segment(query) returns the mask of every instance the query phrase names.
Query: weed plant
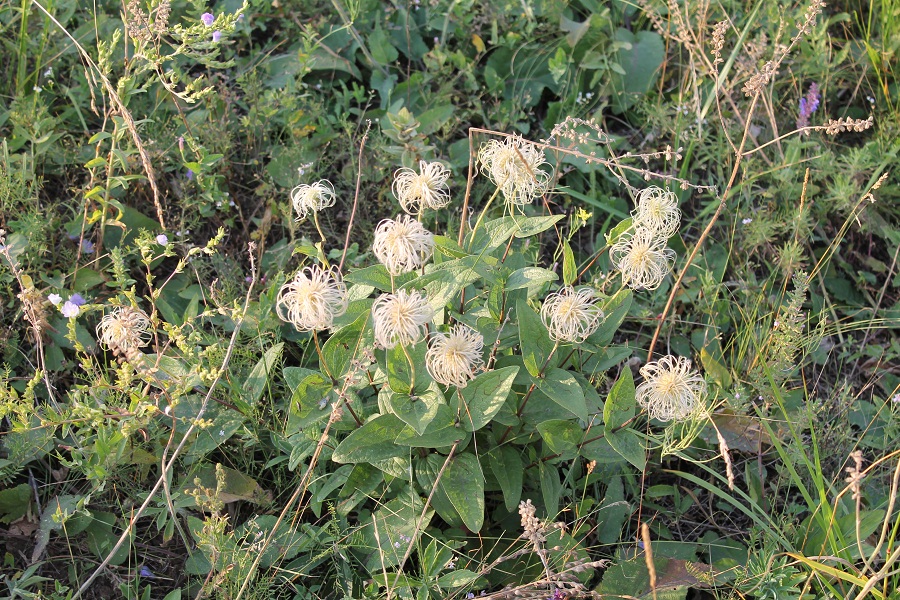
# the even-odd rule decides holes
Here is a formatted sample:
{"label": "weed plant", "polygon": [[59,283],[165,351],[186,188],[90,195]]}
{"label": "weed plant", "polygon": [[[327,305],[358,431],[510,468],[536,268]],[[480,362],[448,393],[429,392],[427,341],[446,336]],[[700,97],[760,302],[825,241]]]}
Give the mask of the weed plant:
{"label": "weed plant", "polygon": [[1,4],[0,155],[0,513],[4,598],[388,598],[669,598],[895,598],[900,580],[900,492],[897,187],[889,175],[898,153],[897,8],[886,0],[861,7],[694,0],[608,4],[589,0],[478,4],[465,0],[396,3],[133,0],[126,4],[29,1]]}

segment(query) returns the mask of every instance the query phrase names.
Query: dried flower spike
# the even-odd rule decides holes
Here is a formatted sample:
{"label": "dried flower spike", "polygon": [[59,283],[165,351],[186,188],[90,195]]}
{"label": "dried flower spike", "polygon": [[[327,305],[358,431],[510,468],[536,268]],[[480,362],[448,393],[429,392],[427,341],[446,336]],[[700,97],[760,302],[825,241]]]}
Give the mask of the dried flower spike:
{"label": "dried flower spike", "polygon": [[102,346],[108,349],[119,349],[123,351],[144,347],[149,344],[151,338],[149,317],[141,310],[126,306],[116,308],[102,318],[96,329],[97,339]]}
{"label": "dried flower spike", "polygon": [[676,233],[680,225],[681,219],[681,213],[676,195],[672,192],[655,186],[652,186],[641,191],[638,196],[638,203],[636,209],[632,212],[633,222],[636,227],[642,226],[654,232],[659,236],[667,239]]}
{"label": "dried flower spike", "polygon": [[540,168],[547,163],[543,151],[535,145],[519,137],[510,136],[501,141],[492,139],[482,146],[478,153],[482,173],[490,179],[502,192],[507,203],[511,206],[525,206],[547,189],[550,179],[550,174]]}
{"label": "dried flower spike", "polygon": [[295,187],[291,193],[291,199],[294,210],[298,213],[298,220],[305,218],[309,212],[315,213],[330,207],[334,205],[336,200],[334,187],[328,180],[321,180],[311,184],[302,184]]}
{"label": "dried flower spike", "polygon": [[396,221],[388,219],[383,220],[375,229],[372,251],[378,259],[387,269],[390,274],[397,275],[411,271],[420,267],[432,256],[434,249],[434,242],[433,235],[423,227],[421,223],[407,215],[399,215]]}
{"label": "dried flower spike", "polygon": [[664,356],[657,361],[648,363],[639,370],[645,381],[636,388],[636,401],[647,410],[650,417],[661,421],[684,420],[693,415],[702,402],[707,392],[706,382],[698,372],[693,370],[691,361],[683,357]]}
{"label": "dried flower spike", "polygon": [[279,292],[276,304],[276,312],[283,321],[291,323],[298,331],[310,331],[332,328],[334,319],[344,314],[348,306],[348,296],[347,289],[338,270],[334,268],[324,270],[315,264],[298,272],[293,279],[282,286]]}
{"label": "dried flower spike", "polygon": [[580,343],[597,330],[604,317],[604,313],[596,303],[598,299],[592,288],[583,288],[577,291],[569,285],[556,292],[547,296],[541,309],[541,318],[552,340],[563,343]]}
{"label": "dried flower spike", "polygon": [[427,325],[434,316],[434,311],[428,303],[426,297],[417,291],[408,292],[402,289],[393,294],[382,294],[374,303],[371,310],[374,324],[374,335],[376,343],[380,346],[387,349],[393,348],[398,344],[405,346],[415,345],[425,334]]}
{"label": "dried flower spike", "polygon": [[451,171],[441,163],[420,161],[419,166],[419,173],[406,167],[395,171],[392,189],[394,195],[400,203],[404,211],[411,215],[415,214],[422,208],[439,209],[448,205],[450,201],[449,187],[447,183]]}
{"label": "dried flower spike", "polygon": [[465,388],[470,379],[474,378],[475,372],[483,366],[482,352],[484,341],[483,336],[478,332],[465,324],[456,324],[449,334],[435,333],[426,355],[426,368],[434,380],[442,384],[459,388]]}
{"label": "dried flower spike", "polygon": [[610,258],[617,269],[621,272],[624,283],[633,289],[645,289],[652,290],[657,288],[672,269],[674,263],[675,251],[665,247],[665,240],[648,228],[640,226],[635,229],[620,236],[618,240],[610,250]]}

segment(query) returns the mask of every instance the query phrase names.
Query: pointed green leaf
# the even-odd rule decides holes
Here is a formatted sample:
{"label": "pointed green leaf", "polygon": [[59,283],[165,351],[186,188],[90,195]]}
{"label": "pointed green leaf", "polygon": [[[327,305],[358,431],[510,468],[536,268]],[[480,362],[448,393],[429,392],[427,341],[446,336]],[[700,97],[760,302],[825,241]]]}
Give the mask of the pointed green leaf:
{"label": "pointed green leaf", "polygon": [[243,400],[249,404],[255,404],[261,398],[271,374],[273,373],[276,363],[280,357],[284,346],[283,341],[268,349],[263,356],[254,367],[249,375],[243,383],[242,388],[242,392]]}
{"label": "pointed green leaf", "polygon": [[572,452],[577,451],[578,445],[584,437],[584,433],[581,427],[573,421],[569,420],[549,420],[535,426],[552,452],[560,454],[566,454]]}
{"label": "pointed green leaf", "polygon": [[547,360],[554,348],[554,343],[550,340],[549,335],[539,316],[523,299],[516,304],[516,315],[518,320],[520,344],[524,363],[529,373],[534,377],[538,377],[542,368],[547,364],[547,368],[557,366],[552,358],[549,365]]}
{"label": "pointed green leaf", "polygon": [[643,471],[646,465],[645,461],[646,457],[645,449],[642,445],[639,437],[637,433],[630,429],[622,429],[615,432],[607,430],[605,438],[613,449],[639,470]]}
{"label": "pointed green leaf", "polygon": [[488,424],[501,408],[508,398],[514,380],[519,370],[518,366],[511,366],[484,373],[473,379],[461,392],[465,406],[461,414],[461,426],[467,431],[476,431]]}
{"label": "pointed green leaf", "polygon": [[359,355],[362,350],[373,346],[373,334],[371,325],[369,321],[370,313],[366,312],[358,317],[353,323],[342,328],[333,334],[322,347],[322,353],[327,372],[331,377],[337,379],[346,373],[353,358]]}
{"label": "pointed green leaf", "polygon": [[434,386],[417,395],[394,393],[390,395],[389,401],[391,409],[402,421],[413,428],[421,436],[437,414],[439,406],[444,402],[438,389]]}
{"label": "pointed green leaf", "polygon": [[409,449],[397,445],[393,442],[406,426],[400,418],[392,414],[385,414],[373,418],[351,433],[336,447],[332,456],[332,460],[339,463],[348,463],[371,462],[391,458],[408,454]]}
{"label": "pointed green leaf", "polygon": [[588,414],[583,390],[571,373],[558,368],[552,368],[547,371],[544,378],[536,379],[537,387],[552,400],[561,407],[567,410],[583,421],[588,421]]}
{"label": "pointed green leaf", "polygon": [[465,453],[452,458],[445,471],[439,483],[452,504],[468,529],[473,532],[479,532],[484,522],[484,476],[477,458],[473,454]]}
{"label": "pointed green leaf", "polygon": [[509,446],[505,445],[493,448],[487,456],[491,470],[501,487],[506,508],[511,512],[515,510],[519,503],[523,488],[523,475],[524,471],[519,452]]}
{"label": "pointed green leaf", "polygon": [[577,277],[577,268],[573,252],[568,242],[563,239],[563,281],[565,285],[571,285]]}
{"label": "pointed green leaf", "polygon": [[630,370],[626,365],[618,379],[611,389],[604,406],[604,426],[608,431],[617,429],[623,426],[635,416],[636,406],[634,381]]}

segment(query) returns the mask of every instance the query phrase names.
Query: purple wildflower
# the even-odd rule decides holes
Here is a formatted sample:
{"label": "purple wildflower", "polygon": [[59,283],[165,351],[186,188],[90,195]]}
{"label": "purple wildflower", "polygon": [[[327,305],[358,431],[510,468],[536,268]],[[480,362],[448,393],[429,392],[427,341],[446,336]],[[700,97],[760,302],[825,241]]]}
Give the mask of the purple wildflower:
{"label": "purple wildflower", "polygon": [[94,243],[86,239],[81,241],[81,249],[83,253],[87,254],[91,254],[95,252],[95,248]]}
{"label": "purple wildflower", "polygon": [[221,31],[217,30],[213,32],[212,37],[212,41],[215,42],[219,42],[221,38]]}
{"label": "purple wildflower", "polygon": [[58,294],[52,293],[48,295],[48,299],[54,306],[58,306],[62,301],[62,297]]}
{"label": "purple wildflower", "polygon": [[194,172],[190,169],[188,169],[186,173],[186,178],[189,180],[193,180],[194,178]]}
{"label": "purple wildflower", "polygon": [[65,302],[61,309],[62,315],[67,318],[73,318],[77,317],[80,313],[80,307],[74,303],[70,301]]}
{"label": "purple wildflower", "polygon": [[215,18],[213,14],[206,12],[201,16],[201,20],[205,26],[210,27],[214,23]]}
{"label": "purple wildflower", "polygon": [[156,242],[160,245],[165,247],[168,243],[168,237],[164,234],[160,234],[156,236]]}
{"label": "purple wildflower", "polygon": [[152,572],[148,567],[144,565],[140,568],[139,573],[140,576],[146,578],[155,578],[155,576]]}
{"label": "purple wildflower", "polygon": [[69,302],[79,307],[87,303],[86,301],[80,294],[76,293],[69,297]]}
{"label": "purple wildflower", "polygon": [[819,106],[820,100],[819,89],[817,83],[812,83],[805,97],[801,98],[799,102],[799,115],[797,121],[797,129],[809,126],[809,117],[816,111]]}

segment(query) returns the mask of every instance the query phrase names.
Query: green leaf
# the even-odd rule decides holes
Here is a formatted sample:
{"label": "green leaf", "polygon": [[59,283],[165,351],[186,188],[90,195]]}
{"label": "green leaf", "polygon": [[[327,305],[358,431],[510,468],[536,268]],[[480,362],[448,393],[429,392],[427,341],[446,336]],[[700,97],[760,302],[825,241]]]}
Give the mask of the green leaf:
{"label": "green leaf", "polygon": [[565,285],[571,285],[577,277],[577,268],[573,252],[568,242],[563,239],[563,281]]}
{"label": "green leaf", "polygon": [[635,33],[620,27],[615,34],[615,40],[629,44],[616,52],[616,61],[622,68],[622,73],[613,73],[610,78],[610,85],[614,91],[612,98],[614,110],[620,113],[632,107],[642,96],[648,92],[658,76],[660,67],[665,59],[665,47],[661,36],[653,31],[646,30]]}
{"label": "green leaf", "polygon": [[732,384],[731,376],[728,370],[723,364],[719,362],[708,352],[706,348],[702,348],[700,354],[700,360],[705,372],[711,376],[723,389],[729,389]]}
{"label": "green leaf", "polygon": [[577,451],[578,445],[584,437],[584,433],[581,427],[573,421],[569,420],[549,420],[535,426],[552,452],[562,455]]}
{"label": "green leaf", "polygon": [[421,435],[417,434],[415,430],[408,426],[395,440],[395,444],[420,448],[443,448],[451,446],[454,442],[468,439],[469,434],[461,428],[461,423],[457,423],[456,412],[445,404],[439,404],[436,414]]}
{"label": "green leaf", "polygon": [[106,279],[102,273],[83,267],[75,273],[75,275],[72,286],[74,291],[79,292],[84,292],[104,283]]}
{"label": "green leaf", "polygon": [[480,576],[479,574],[465,569],[460,569],[445,574],[438,578],[438,586],[445,589],[450,589],[469,585],[476,581]]}
{"label": "green leaf", "polygon": [[[523,359],[526,368],[533,377],[539,377],[541,371],[554,349],[554,344],[550,339],[547,331],[537,313],[523,300],[518,300],[516,311],[519,327],[519,336]],[[548,368],[556,366],[554,362],[547,364]]]}
{"label": "green leaf", "polygon": [[623,234],[632,228],[632,218],[628,217],[619,223],[605,234],[606,244],[610,246],[614,245]]}
{"label": "green leaf", "polygon": [[0,491],[0,523],[8,524],[18,519],[26,514],[31,504],[31,488],[26,482],[17,486]]}
{"label": "green leaf", "polygon": [[[408,394],[417,389],[423,391],[430,385],[431,380],[425,367],[425,358],[427,351],[427,344],[421,343],[404,350],[404,346],[398,345],[385,351],[385,363],[390,389],[397,393]],[[416,382],[412,382],[413,372],[407,354],[416,366],[415,373]]]}
{"label": "green leaf", "polygon": [[534,295],[540,287],[549,282],[557,281],[558,277],[557,274],[549,270],[537,267],[524,267],[513,272],[507,280],[505,288],[508,291],[525,288],[528,288],[528,296]]}
{"label": "green leaf", "polygon": [[[383,292],[391,292],[393,288],[391,284],[391,277],[384,265],[380,264],[379,264],[355,270],[348,273],[344,278],[346,282],[373,287]],[[394,283],[396,287],[401,287],[416,278],[416,273],[411,272],[399,275],[394,277]]]}
{"label": "green leaf", "polygon": [[632,293],[630,289],[622,289],[606,301],[606,303],[602,306],[605,316],[604,320],[596,332],[589,336],[587,340],[590,343],[600,347],[607,346],[612,340],[614,336],[627,314],[631,306],[633,298]]}
{"label": "green leaf", "polygon": [[405,427],[404,422],[398,417],[392,414],[384,414],[371,419],[349,435],[336,447],[332,456],[332,461],[340,463],[348,463],[371,462],[404,455],[408,453],[408,449],[396,445],[394,441]]}
{"label": "green leaf", "polygon": [[528,217],[523,219],[522,217],[513,217],[517,225],[515,233],[515,238],[527,238],[547,230],[552,227],[566,216],[565,214],[554,215],[539,217]]}
{"label": "green leaf", "polygon": [[368,324],[370,312],[365,312],[356,319],[353,323],[342,328],[333,334],[322,347],[322,353],[327,372],[332,378],[338,379],[347,372],[351,360],[355,357],[365,348],[371,348],[373,344],[373,336],[372,327]]}
{"label": "green leaf", "polygon": [[389,37],[382,28],[379,21],[374,30],[367,37],[367,45],[375,62],[381,65],[386,66],[396,61],[399,55],[397,50],[391,43]]}
{"label": "green leaf", "polygon": [[545,509],[551,518],[555,517],[559,511],[559,502],[562,492],[562,484],[560,480],[559,466],[550,464],[544,460],[539,463],[539,475],[540,479],[542,496],[544,501]]}
{"label": "green leaf", "polygon": [[452,458],[446,468],[439,484],[468,529],[473,532],[479,532],[484,522],[484,475],[477,459],[473,454],[463,453]]}
{"label": "green leaf", "polygon": [[318,372],[313,372],[308,375],[295,387],[292,395],[290,412],[292,417],[289,421],[286,433],[290,434],[328,417],[330,412],[324,402],[333,388],[331,380]]}
{"label": "green leaf", "polygon": [[413,396],[401,393],[391,393],[389,400],[391,411],[405,423],[413,428],[421,436],[437,414],[438,408],[444,401],[436,386],[423,391],[421,394]]}
{"label": "green leaf", "polygon": [[640,438],[636,432],[630,429],[623,429],[616,431],[606,430],[606,434],[605,438],[614,450],[640,471],[645,470],[645,460],[646,456],[645,449],[641,443]]}
{"label": "green leaf", "polygon": [[622,427],[635,416],[636,409],[635,388],[632,373],[628,367],[622,369],[622,373],[610,391],[604,406],[604,428],[609,431]]}
{"label": "green leaf", "polygon": [[365,567],[370,573],[381,572],[383,567],[390,567],[399,564],[407,548],[407,539],[418,540],[422,533],[428,526],[435,511],[428,510],[422,515],[425,506],[423,500],[407,488],[399,490],[396,498],[388,502],[376,511],[364,526],[363,533],[365,544],[358,544],[357,549],[366,547],[371,551],[365,561]]}
{"label": "green leaf", "polygon": [[264,391],[270,375],[273,371],[276,363],[280,357],[284,346],[283,341],[269,348],[255,366],[241,387],[243,400],[252,406],[259,401]]}
{"label": "green leaf", "polygon": [[425,274],[405,285],[403,289],[412,290],[419,290],[424,289],[430,306],[436,311],[442,311],[459,293],[466,286],[479,279],[480,275],[476,270],[476,264],[484,259],[477,256],[468,256],[461,258],[427,266]]}
{"label": "green leaf", "polygon": [[558,368],[552,368],[547,371],[544,378],[536,380],[538,389],[545,394],[558,405],[584,421],[588,421],[588,414],[583,390],[571,373]]}
{"label": "green leaf", "polygon": [[511,366],[484,373],[473,379],[461,392],[466,411],[461,416],[461,425],[465,431],[476,431],[488,424],[506,402],[519,369],[517,366]]}
{"label": "green leaf", "polygon": [[515,510],[519,503],[523,489],[523,478],[524,470],[519,452],[509,446],[505,445],[493,448],[487,455],[489,467],[500,485],[507,510],[511,512]]}

